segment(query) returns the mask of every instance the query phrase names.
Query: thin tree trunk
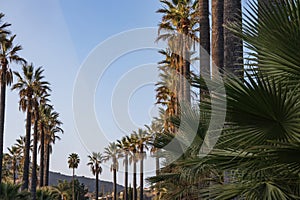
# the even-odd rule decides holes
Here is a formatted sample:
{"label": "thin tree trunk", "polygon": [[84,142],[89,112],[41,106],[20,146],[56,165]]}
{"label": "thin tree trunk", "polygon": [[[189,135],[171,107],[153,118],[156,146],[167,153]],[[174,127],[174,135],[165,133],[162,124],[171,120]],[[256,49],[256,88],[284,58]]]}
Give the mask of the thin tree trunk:
{"label": "thin tree trunk", "polygon": [[36,200],[36,195],[37,177],[37,150],[38,130],[38,115],[35,116],[34,128],[33,145],[33,149],[32,164],[31,187],[32,200]]}
{"label": "thin tree trunk", "polygon": [[29,185],[29,174],[30,156],[30,145],[31,127],[31,110],[29,107],[27,110],[26,131],[25,144],[25,153],[24,155],[25,159],[23,169],[23,181],[22,190],[27,190]]}
{"label": "thin tree trunk", "polygon": [[[0,186],[2,182],[2,180],[3,156],[3,151],[4,135],[4,131],[5,113],[5,109],[6,91],[6,82],[2,82],[1,80],[1,87],[0,108]],[[2,68],[3,72],[7,70],[6,69],[7,67],[2,65]],[[5,77],[1,77],[1,78],[3,81]],[[2,76],[5,76],[5,74],[4,72]],[[1,186],[0,188],[0,194],[1,192]]]}
{"label": "thin tree trunk", "polygon": [[116,174],[117,171],[114,167],[113,172],[113,188],[114,196],[114,200],[117,200],[117,175],[116,177],[117,173]]}
{"label": "thin tree trunk", "polygon": [[[184,102],[189,105],[191,101],[191,97],[190,82],[190,57],[189,48],[185,47],[184,48],[184,59],[183,63],[184,67],[183,76],[184,77],[183,84],[183,90]],[[185,46],[187,45],[187,41],[185,41]],[[185,38],[185,40],[188,40],[188,38]]]}
{"label": "thin tree trunk", "polygon": [[44,186],[48,186],[49,182],[49,174],[50,158],[50,144],[47,143],[49,142],[45,143],[45,148],[46,146],[45,150],[46,154],[45,152],[45,164],[44,168],[45,166],[44,173]]}
{"label": "thin tree trunk", "polygon": [[[209,14],[209,1],[207,0],[199,0],[200,23],[200,47],[201,45],[200,52],[200,74],[201,76],[206,78],[210,78],[210,35]],[[204,98],[208,91],[205,89],[201,89],[200,92],[200,99]]]}
{"label": "thin tree trunk", "polygon": [[135,159],[137,158],[134,158],[133,165],[133,200],[137,200],[137,190],[136,175],[136,163]]}
{"label": "thin tree trunk", "polygon": [[125,160],[125,191],[124,196],[125,194],[125,200],[128,200],[128,154],[126,151]]}
{"label": "thin tree trunk", "polygon": [[16,182],[16,161],[14,161],[13,168],[13,184],[17,183]]}
{"label": "thin tree trunk", "polygon": [[143,200],[143,186],[144,188],[143,180],[144,182],[143,178],[144,180],[143,174],[144,176],[143,172],[144,168],[143,163],[144,165],[143,160],[144,162],[144,157],[143,152],[144,154],[143,149],[143,144],[140,149],[141,158],[140,161],[140,200]]}
{"label": "thin tree trunk", "polygon": [[[229,30],[225,27],[224,32],[224,66],[225,70],[241,78],[243,77],[243,46],[242,39],[236,36]],[[224,3],[224,23],[227,27],[230,23],[236,23],[241,24],[242,17],[241,10],[241,0],[225,0]]]}
{"label": "thin tree trunk", "polygon": [[[156,163],[156,176],[159,176],[160,172],[160,163],[159,158],[159,154],[158,150],[159,152],[159,148],[156,153],[155,161]],[[157,200],[160,194],[160,183],[157,183],[156,188],[158,190],[156,194],[156,198]]]}
{"label": "thin tree trunk", "polygon": [[44,144],[45,146],[44,139],[45,139],[44,132],[44,127],[41,127],[41,134],[40,143],[41,147],[40,152],[40,170],[39,168],[40,175],[39,186],[42,187],[44,186],[44,169],[45,163],[44,165],[45,161],[44,156],[45,155],[44,153],[45,149],[44,146],[45,148]]}
{"label": "thin tree trunk", "polygon": [[98,168],[96,165],[96,184],[95,195],[95,199],[98,200],[99,186],[99,177]]}
{"label": "thin tree trunk", "polygon": [[73,168],[73,173],[72,177],[73,187],[72,188],[73,192],[72,199],[75,200],[75,185],[74,180],[75,172],[75,168]]}
{"label": "thin tree trunk", "polygon": [[183,28],[183,32],[184,36],[183,37],[182,56],[182,61],[183,67],[182,65],[183,72],[182,70],[182,75],[183,81],[182,79],[183,98],[182,100],[186,103],[190,104],[190,55],[189,50],[190,52],[189,37],[189,29],[190,23],[188,18],[183,18],[185,19],[182,19]]}
{"label": "thin tree trunk", "polygon": [[212,76],[215,77],[213,76],[219,72],[223,73],[222,72],[224,67],[224,39],[223,20],[224,4],[224,0],[213,0],[212,3],[212,58],[213,62],[212,67]]}

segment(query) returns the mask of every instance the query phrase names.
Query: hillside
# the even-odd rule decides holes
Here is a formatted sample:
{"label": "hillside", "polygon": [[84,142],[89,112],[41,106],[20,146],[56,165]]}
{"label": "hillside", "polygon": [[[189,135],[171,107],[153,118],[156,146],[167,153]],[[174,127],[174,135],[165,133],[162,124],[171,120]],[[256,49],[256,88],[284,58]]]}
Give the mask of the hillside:
{"label": "hillside", "polygon": [[[72,176],[70,176],[55,172],[50,172],[49,177],[49,184],[52,185],[57,185],[59,179],[60,180],[65,180],[70,181],[72,180]],[[82,176],[74,176],[80,181],[78,182],[82,183],[88,188],[89,192],[94,192],[95,190],[95,179],[90,178]],[[111,192],[113,189],[113,183],[111,182],[100,180],[99,183],[99,192],[105,192],[103,193]],[[123,190],[124,187],[120,185],[117,185],[117,190],[119,191]]]}

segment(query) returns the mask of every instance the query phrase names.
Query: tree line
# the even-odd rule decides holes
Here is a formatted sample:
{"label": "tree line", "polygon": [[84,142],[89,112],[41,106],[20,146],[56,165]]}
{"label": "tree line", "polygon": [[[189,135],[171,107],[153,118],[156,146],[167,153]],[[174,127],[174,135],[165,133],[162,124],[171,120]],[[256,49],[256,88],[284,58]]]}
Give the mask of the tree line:
{"label": "tree line", "polygon": [[[22,49],[21,45],[16,45],[15,42],[16,35],[11,33],[9,29],[11,24],[3,22],[4,14],[0,13],[0,58],[1,62],[0,81],[0,135],[0,185],[4,181],[9,179],[11,172],[13,179],[13,183],[16,183],[17,179],[22,183],[21,189],[26,191],[30,188],[32,199],[36,200],[36,190],[37,186],[42,187],[48,185],[49,177],[50,155],[52,151],[52,147],[56,140],[61,138],[57,135],[64,132],[61,127],[62,123],[59,118],[59,114],[51,103],[50,98],[51,94],[50,83],[46,81],[44,74],[44,69],[41,67],[34,67],[33,63],[30,63],[20,56],[19,54]],[[8,148],[8,154],[3,154],[3,146],[5,130],[6,92],[8,87],[14,91],[18,92],[19,98],[19,110],[26,113],[25,136],[21,136],[12,147]],[[11,66],[22,66],[21,70],[13,70]],[[37,160],[38,152],[40,157],[39,170]],[[14,77],[17,79],[15,82]]]}

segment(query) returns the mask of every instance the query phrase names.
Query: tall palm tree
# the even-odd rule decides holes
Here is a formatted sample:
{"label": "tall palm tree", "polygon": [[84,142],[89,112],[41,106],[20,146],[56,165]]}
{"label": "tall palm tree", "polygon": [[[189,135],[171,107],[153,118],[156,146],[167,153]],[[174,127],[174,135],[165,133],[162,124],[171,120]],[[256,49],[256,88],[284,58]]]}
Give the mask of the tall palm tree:
{"label": "tall palm tree", "polygon": [[124,155],[124,159],[123,163],[125,167],[124,183],[125,189],[124,196],[125,200],[129,200],[128,191],[128,171],[129,157],[130,151],[129,146],[130,148],[129,142],[127,138],[128,137],[124,137],[120,140],[117,140],[117,144],[120,149],[121,153]]}
{"label": "tall palm tree", "polygon": [[[13,145],[16,146],[18,153],[21,155],[20,166],[24,167],[22,166],[24,166],[25,157],[24,157],[26,149],[26,144],[25,146],[26,140],[25,136],[21,136],[15,141],[17,142]],[[32,149],[32,144],[30,144],[30,149]],[[23,174],[23,170],[21,169],[20,170]]]}
{"label": "tall palm tree", "polygon": [[150,126],[146,125],[145,126],[149,135],[147,143],[151,146],[151,147],[150,151],[155,158],[156,168],[156,173],[157,177],[159,175],[160,167],[160,149],[155,146],[156,138],[163,133],[164,129],[163,122],[161,119],[155,118],[152,121]]}
{"label": "tall palm tree", "polygon": [[89,161],[87,165],[91,167],[90,168],[93,174],[94,175],[96,176],[95,187],[95,199],[98,199],[99,189],[99,174],[103,173],[102,172],[102,169],[101,164],[104,160],[104,158],[101,153],[99,153],[93,152],[92,155],[88,155]]}
{"label": "tall palm tree", "polygon": [[[162,21],[159,25],[159,30],[167,31],[167,33],[163,33],[159,32],[158,40],[168,40],[170,48],[173,54],[172,56],[176,64],[176,69],[181,75],[180,82],[178,86],[178,97],[181,101],[190,102],[190,89],[189,85],[190,75],[190,62],[192,42],[191,39],[197,41],[198,39],[196,34],[196,25],[198,22],[195,16],[197,16],[196,5],[196,1],[185,0],[181,1],[174,1],[160,0],[164,7],[156,12],[163,14]],[[187,81],[183,80],[186,79]]]}
{"label": "tall palm tree", "polygon": [[78,168],[79,162],[80,164],[80,159],[78,155],[79,154],[73,153],[71,153],[68,158],[68,164],[70,169],[71,167],[73,172],[72,174],[73,188],[73,192],[72,196],[73,200],[75,200],[75,181],[74,183],[75,179],[74,181],[75,175],[75,169]]}
{"label": "tall palm tree", "polygon": [[[229,72],[234,74],[242,78],[244,73],[243,68],[243,44],[242,39],[233,34],[233,32],[227,28],[224,28],[224,69]],[[242,19],[242,13],[241,0],[224,0],[224,25],[227,27],[231,25],[232,23],[239,24],[241,27]]]}
{"label": "tall palm tree", "polygon": [[155,89],[156,93],[156,104],[159,104],[167,108],[163,111],[165,116],[164,125],[165,129],[168,130],[175,132],[174,128],[175,127],[171,124],[169,119],[179,114],[180,113],[178,84],[177,81],[178,80],[177,67],[175,63],[174,62],[174,56],[169,48],[165,49],[167,50],[160,50],[159,53],[163,55],[165,57],[164,60],[163,60],[158,63],[159,65],[160,74],[159,75],[160,79],[161,80],[156,83],[157,88]]}
{"label": "tall palm tree", "polygon": [[40,136],[39,134],[40,142],[39,150],[40,152],[40,159],[39,178],[40,176],[39,181],[40,181],[39,186],[42,187],[44,186],[44,181],[45,163],[45,158],[44,160],[45,154],[45,133],[46,129],[51,117],[56,116],[56,114],[54,114],[53,107],[53,106],[47,104],[45,105],[42,104],[40,107],[40,113],[39,128]]}
{"label": "tall palm tree", "polygon": [[[1,173],[2,171],[2,164],[3,148],[4,132],[5,110],[6,89],[7,85],[11,85],[13,78],[12,72],[10,67],[10,63],[25,63],[24,59],[18,56],[18,52],[23,48],[19,45],[14,45],[13,43],[16,36],[16,35],[12,36],[8,38],[7,32],[9,32],[4,29],[10,25],[5,23],[0,25],[0,60],[1,64],[0,79],[0,90],[1,94],[0,99],[0,171]],[[4,16],[1,12],[0,15],[0,24],[3,16]],[[2,176],[0,172],[0,182],[1,183],[2,181]]]}
{"label": "tall palm tree", "polygon": [[25,158],[23,170],[23,184],[22,189],[28,189],[29,179],[30,147],[30,140],[31,132],[32,118],[35,102],[34,96],[42,90],[46,89],[48,87],[46,83],[40,80],[44,79],[43,78],[42,73],[43,72],[42,68],[37,68],[35,71],[32,64],[30,65],[24,65],[22,69],[23,73],[23,77],[19,72],[14,72],[18,79],[18,82],[12,86],[12,90],[18,90],[20,98],[19,106],[20,110],[27,113],[26,120],[26,144]]}
{"label": "tall palm tree", "polygon": [[55,144],[56,140],[60,140],[60,137],[56,134],[59,133],[64,133],[63,129],[60,127],[62,124],[62,123],[59,119],[59,113],[56,112],[52,110],[50,116],[50,118],[47,118],[46,125],[44,129],[45,138],[44,139],[44,153],[40,152],[45,156],[41,159],[44,161],[44,173],[43,171],[44,176],[43,181],[44,179],[44,186],[48,186],[49,180],[49,173],[50,159],[50,155],[52,152],[52,145]]}
{"label": "tall palm tree", "polygon": [[113,199],[116,200],[117,200],[117,173],[119,166],[118,159],[120,155],[120,151],[121,152],[118,146],[115,142],[113,142],[109,144],[108,147],[105,148],[104,153],[104,161],[106,161],[111,160],[112,162],[110,170],[113,171],[113,191],[114,195]]}
{"label": "tall palm tree", "polygon": [[133,163],[133,189],[132,193],[133,197],[133,200],[137,200],[137,176],[136,178],[137,172],[137,167],[136,165],[138,161],[138,156],[137,141],[138,143],[137,137],[134,137],[132,133],[131,135],[126,137],[128,142],[128,147],[127,147],[130,152],[129,162],[132,163]]}
{"label": "tall palm tree", "polygon": [[144,183],[144,171],[143,173],[144,168],[144,164],[145,154],[146,156],[145,150],[147,150],[148,149],[147,144],[149,142],[150,138],[150,136],[146,131],[142,129],[138,129],[138,131],[133,133],[131,137],[136,139],[133,140],[136,140],[136,148],[138,149],[140,164],[140,200],[144,199],[143,198],[143,194],[144,186],[143,181]]}
{"label": "tall palm tree", "polygon": [[224,31],[223,26],[224,0],[215,0],[211,2],[212,4],[212,59],[213,63],[212,68],[212,78],[218,71],[222,72],[224,67]]}
{"label": "tall palm tree", "polygon": [[[200,27],[200,45],[203,49],[200,49],[200,72],[201,76],[205,76],[209,78],[210,76],[210,49],[210,32],[209,13],[209,0],[198,0],[199,12],[200,17],[199,15],[200,21],[199,19]],[[203,95],[204,95],[208,92],[204,90],[206,89],[201,89],[200,92],[200,97],[204,99]]]}
{"label": "tall palm tree", "polygon": [[34,93],[34,97],[33,126],[33,144],[32,161],[32,165],[31,186],[31,191],[33,199],[34,200],[36,199],[37,176],[37,153],[38,147],[37,149],[38,138],[39,124],[38,124],[40,120],[40,106],[44,105],[48,100],[47,98],[48,96],[48,91],[50,91],[49,84],[48,82],[41,80],[45,77],[44,76],[42,76],[43,69],[42,71],[41,69],[39,77],[40,75],[39,85],[40,83],[39,89]]}

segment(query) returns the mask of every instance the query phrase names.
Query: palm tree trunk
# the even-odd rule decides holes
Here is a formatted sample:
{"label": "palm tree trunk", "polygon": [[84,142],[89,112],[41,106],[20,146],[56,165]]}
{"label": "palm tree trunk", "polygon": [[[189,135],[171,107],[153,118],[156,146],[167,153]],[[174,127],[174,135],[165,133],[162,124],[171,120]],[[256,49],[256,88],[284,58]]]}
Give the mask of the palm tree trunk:
{"label": "palm tree trunk", "polygon": [[29,181],[29,174],[30,156],[30,145],[31,127],[31,109],[29,108],[28,107],[27,112],[26,127],[25,152],[24,156],[25,158],[23,169],[23,180],[22,190],[26,190],[28,189]]}
{"label": "palm tree trunk", "polygon": [[44,157],[45,161],[44,166],[45,167],[44,172],[44,186],[48,186],[49,182],[49,174],[50,158],[50,145],[47,141],[45,144],[45,159]]}
{"label": "palm tree trunk", "polygon": [[214,78],[214,75],[218,73],[218,71],[222,73],[224,66],[224,37],[223,22],[224,2],[223,0],[216,0],[212,1],[212,58],[213,62],[212,67],[212,75]]}
{"label": "palm tree trunk", "polygon": [[[184,68],[183,74],[184,79],[183,82],[183,93],[184,99],[183,99],[185,103],[190,104],[191,99],[190,80],[190,57],[189,48],[185,47],[184,48],[184,53],[183,51],[184,57],[183,66],[184,64],[183,70]],[[187,46],[187,41],[184,42]],[[186,38],[184,39],[186,40]]]}
{"label": "palm tree trunk", "polygon": [[17,183],[16,182],[16,161],[14,161],[13,168],[13,184]]}
{"label": "palm tree trunk", "polygon": [[117,170],[115,167],[113,170],[113,186],[114,198],[112,199],[117,200],[117,175],[116,177],[117,173],[116,174]]}
{"label": "palm tree trunk", "polygon": [[[224,28],[224,66],[225,70],[229,72],[234,74],[239,77],[243,77],[243,46],[242,39],[241,39],[233,34],[228,28]],[[231,23],[237,23],[241,24],[242,19],[241,8],[241,0],[225,0],[224,3],[224,22],[225,26],[230,24]]]}
{"label": "palm tree trunk", "polygon": [[96,165],[96,182],[95,187],[96,185],[95,194],[95,199],[98,200],[99,188],[99,177],[98,168]]}
{"label": "palm tree trunk", "polygon": [[144,182],[143,178],[144,180],[143,175],[144,175],[143,173],[144,167],[143,163],[144,164],[143,145],[142,145],[140,149],[141,156],[140,163],[140,200],[143,200],[143,186],[144,188],[143,180]]}
{"label": "palm tree trunk", "polygon": [[125,200],[128,200],[128,154],[126,151],[125,160],[125,190],[124,194],[125,196]]}
{"label": "palm tree trunk", "polygon": [[190,54],[189,52],[190,50],[188,42],[189,40],[189,19],[185,18],[187,19],[183,19],[183,31],[184,35],[183,42],[183,46],[182,51],[183,55],[183,74],[182,72],[183,78],[183,99],[182,99],[184,102],[189,104],[191,96],[190,95]]}
{"label": "palm tree trunk", "polygon": [[136,175],[136,163],[135,159],[137,158],[134,158],[133,165],[133,200],[137,200],[137,190]]}
{"label": "palm tree trunk", "polygon": [[40,175],[39,186],[42,187],[44,186],[44,167],[45,165],[44,166],[45,161],[44,157],[45,153],[44,155],[45,148],[43,147],[45,147],[45,143],[44,141],[45,137],[44,133],[44,129],[45,128],[41,127],[41,134],[40,143],[41,147],[40,152],[40,170],[39,168]]}
{"label": "palm tree trunk", "polygon": [[36,195],[37,177],[37,149],[38,131],[38,115],[34,116],[36,117],[34,124],[33,148],[33,153],[32,162],[33,166],[32,167],[31,188],[32,200],[36,200]]}
{"label": "palm tree trunk", "polygon": [[72,199],[75,200],[75,185],[74,180],[75,172],[75,168],[73,168],[72,182],[73,182],[72,190],[73,192]]}
{"label": "palm tree trunk", "polygon": [[[200,52],[200,73],[202,77],[204,77],[209,78],[210,76],[210,35],[209,14],[209,1],[207,0],[199,0],[200,28],[200,47],[201,45]],[[200,92],[200,99],[204,98],[208,91],[205,89],[201,89]]]}
{"label": "palm tree trunk", "polygon": [[[6,91],[6,83],[1,81],[1,89],[0,94],[1,92],[0,103],[0,186],[2,182],[2,180],[3,156],[3,152],[4,134],[4,129],[5,113],[5,109]],[[6,66],[3,66],[2,64],[2,68],[3,72],[5,70],[6,72]],[[5,76],[4,72],[2,76]],[[0,188],[0,194],[1,192],[1,186]],[[5,77],[2,77],[2,81],[4,78]]]}

